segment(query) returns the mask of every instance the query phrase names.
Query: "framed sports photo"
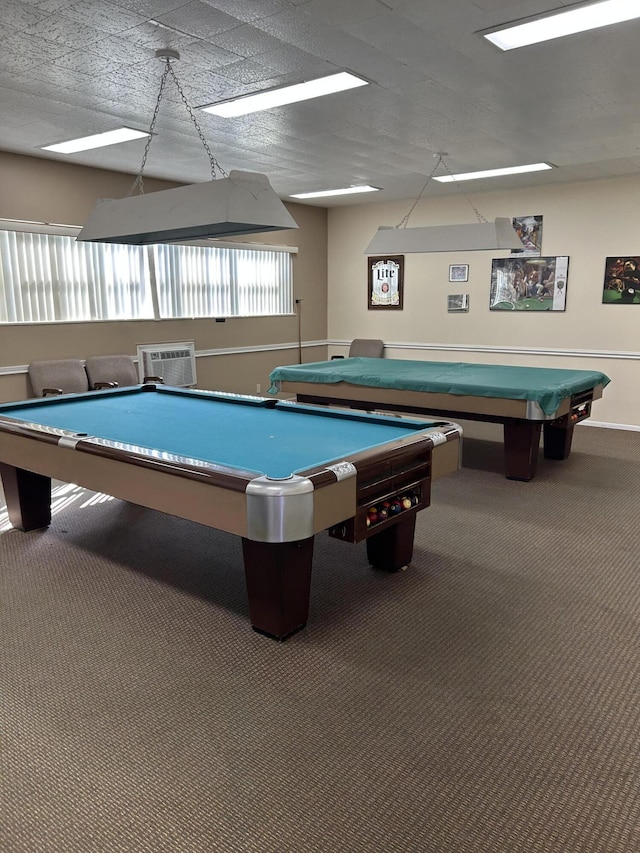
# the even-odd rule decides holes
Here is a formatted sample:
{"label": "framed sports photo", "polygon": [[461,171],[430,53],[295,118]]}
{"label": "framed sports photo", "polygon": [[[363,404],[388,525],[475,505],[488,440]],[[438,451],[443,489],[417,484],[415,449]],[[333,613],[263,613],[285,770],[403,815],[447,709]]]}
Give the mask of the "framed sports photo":
{"label": "framed sports photo", "polygon": [[640,304],[640,256],[626,256],[622,257],[606,257],[603,296],[603,303],[620,305],[627,304]]}
{"label": "framed sports photo", "polygon": [[450,294],[447,298],[447,309],[449,313],[460,312],[468,312],[469,308],[469,294]]}
{"label": "framed sports photo", "polygon": [[403,310],[403,293],[404,255],[387,257],[368,257],[368,310],[387,310],[394,309]]}
{"label": "framed sports photo", "polygon": [[541,251],[542,239],[543,219],[543,215],[529,215],[513,217],[512,221],[513,227],[522,243],[522,249],[512,249],[511,255],[530,256],[541,256]]}
{"label": "framed sports photo", "polygon": [[513,257],[493,259],[492,264],[490,291],[490,311],[565,311],[566,301],[569,256],[543,257]]}
{"label": "framed sports photo", "polygon": [[469,264],[451,264],[449,267],[449,282],[467,282],[469,274]]}

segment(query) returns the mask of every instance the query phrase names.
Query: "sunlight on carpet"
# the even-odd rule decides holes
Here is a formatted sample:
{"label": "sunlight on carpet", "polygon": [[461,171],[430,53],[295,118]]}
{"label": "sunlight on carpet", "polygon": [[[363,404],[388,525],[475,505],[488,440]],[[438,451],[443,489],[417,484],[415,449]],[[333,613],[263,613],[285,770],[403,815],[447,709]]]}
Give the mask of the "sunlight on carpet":
{"label": "sunlight on carpet", "polygon": [[[70,483],[66,483],[52,487],[51,513],[55,515],[75,504],[81,509],[114,500],[112,496],[101,493],[97,493],[89,491],[83,487]],[[0,534],[14,528],[9,519],[7,507],[3,502],[0,506]]]}

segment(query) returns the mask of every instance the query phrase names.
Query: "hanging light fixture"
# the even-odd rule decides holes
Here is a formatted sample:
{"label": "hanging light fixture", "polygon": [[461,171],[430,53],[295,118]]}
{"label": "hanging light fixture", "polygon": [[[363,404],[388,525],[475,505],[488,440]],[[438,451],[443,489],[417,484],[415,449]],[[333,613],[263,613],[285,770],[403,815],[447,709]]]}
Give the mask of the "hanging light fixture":
{"label": "hanging light fixture", "polygon": [[[411,253],[425,253],[498,249],[522,249],[522,243],[514,229],[511,218],[498,217],[491,223],[480,213],[467,195],[458,184],[445,162],[446,152],[436,153],[437,161],[422,189],[410,209],[397,226],[380,226],[365,250],[366,255],[391,255]],[[478,222],[469,224],[417,227],[407,228],[409,219],[441,163],[472,208]]]}
{"label": "hanging light fixture", "polygon": [[[126,198],[120,199],[99,199],[76,240],[139,245],[208,237],[223,237],[299,228],[264,174],[233,170],[227,174],[217,162],[206,141],[171,64],[180,57],[176,50],[164,49],[156,51],[156,57],[166,62],[140,170]],[[168,76],[172,77],[209,158],[211,167],[211,181],[144,194],[143,174],[165,86]]]}

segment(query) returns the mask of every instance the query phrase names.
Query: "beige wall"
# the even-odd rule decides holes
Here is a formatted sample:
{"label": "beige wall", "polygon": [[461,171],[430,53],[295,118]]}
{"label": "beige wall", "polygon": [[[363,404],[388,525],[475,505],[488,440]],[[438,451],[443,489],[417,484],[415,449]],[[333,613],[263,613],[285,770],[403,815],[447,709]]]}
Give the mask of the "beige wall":
{"label": "beige wall", "polygon": [[[621,306],[601,303],[606,256],[640,254],[637,202],[640,179],[625,178],[497,193],[474,193],[470,198],[488,221],[500,216],[544,215],[542,254],[570,256],[566,312],[489,312],[491,258],[508,256],[508,251],[411,254],[405,256],[404,310],[367,310],[367,258],[363,252],[379,225],[397,225],[408,211],[409,203],[379,204],[333,208],[329,214],[328,340],[342,343],[356,337],[381,337],[387,345],[387,355],[399,358],[497,363],[599,370],[613,379],[601,400],[594,405],[593,420],[640,427],[640,305]],[[409,220],[409,227],[475,222],[474,212],[461,193],[451,199],[422,199]],[[447,294],[469,293],[469,313],[447,313]],[[469,263],[469,280],[466,284],[448,282],[449,263]],[[344,346],[332,346],[330,352],[344,352]]]}
{"label": "beige wall", "polygon": [[[259,237],[260,241],[300,247],[294,261],[295,297],[302,300],[303,361],[326,358],[325,340],[337,342],[328,352],[344,353],[344,345],[354,337],[380,337],[386,342],[388,355],[400,358],[492,362],[602,370],[613,379],[602,400],[594,406],[593,421],[640,427],[640,396],[638,390],[640,306],[603,305],[602,292],[605,257],[613,255],[640,255],[636,207],[640,179],[623,178],[498,193],[471,192],[471,198],[484,217],[543,214],[543,255],[570,255],[566,312],[532,314],[488,311],[491,257],[506,256],[506,252],[466,252],[406,255],[403,311],[367,311],[367,245],[379,225],[396,225],[408,211],[409,203],[355,205],[330,209],[292,204],[288,206],[301,229]],[[18,399],[29,395],[26,374],[14,371],[33,359],[121,352],[135,354],[138,343],[193,340],[202,356],[197,359],[199,387],[251,393],[267,387],[269,371],[278,364],[298,362],[298,317],[240,318],[217,324],[212,320],[0,326],[0,400]],[[0,217],[81,224],[98,196],[123,197],[131,185],[133,176],[75,166],[66,163],[0,152]],[[461,194],[445,199],[427,197],[413,212],[409,226],[474,222],[474,212]],[[446,295],[459,292],[470,295],[470,311],[465,314],[448,314]],[[469,263],[470,272],[467,284],[448,283],[449,263]],[[147,192],[171,185],[145,179]]]}
{"label": "beige wall", "polygon": [[[230,319],[221,324],[209,319],[0,326],[0,400],[22,399],[30,394],[24,366],[37,358],[86,357],[93,354],[128,353],[135,356],[138,343],[193,340],[199,352],[253,348],[257,351],[203,355],[197,358],[198,387],[255,393],[258,385],[266,391],[270,369],[280,364],[298,362],[298,316]],[[54,161],[0,152],[0,217],[81,225],[98,197],[125,197],[134,177]],[[293,262],[295,298],[302,300],[302,337],[305,342],[323,342],[305,349],[303,357],[305,361],[326,358],[327,211],[321,208],[292,204],[288,208],[299,225],[298,230],[256,235],[256,240],[263,244],[298,246]],[[172,185],[145,179],[145,191],[152,192]]]}

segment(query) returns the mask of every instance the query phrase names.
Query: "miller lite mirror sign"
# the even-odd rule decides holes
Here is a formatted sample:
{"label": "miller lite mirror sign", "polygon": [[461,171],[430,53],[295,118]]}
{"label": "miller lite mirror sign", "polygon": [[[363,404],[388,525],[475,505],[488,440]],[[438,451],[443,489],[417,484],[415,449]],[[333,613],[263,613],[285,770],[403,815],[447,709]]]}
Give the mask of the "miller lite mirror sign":
{"label": "miller lite mirror sign", "polygon": [[387,257],[368,257],[368,309],[403,309],[403,289],[404,255]]}

